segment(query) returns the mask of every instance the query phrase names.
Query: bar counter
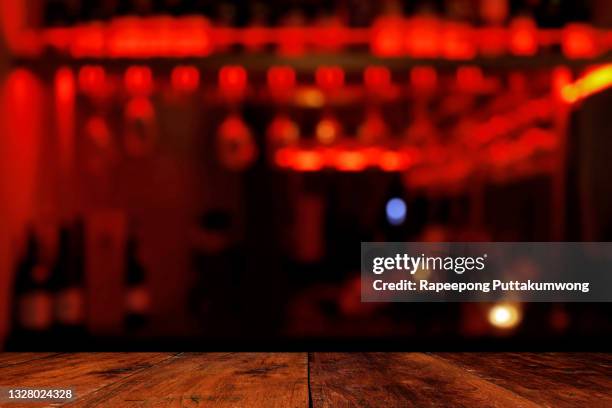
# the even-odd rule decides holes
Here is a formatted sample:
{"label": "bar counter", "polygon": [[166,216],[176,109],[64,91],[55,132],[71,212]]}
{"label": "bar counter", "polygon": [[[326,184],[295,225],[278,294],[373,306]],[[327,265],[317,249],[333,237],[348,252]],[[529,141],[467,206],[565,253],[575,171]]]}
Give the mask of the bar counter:
{"label": "bar counter", "polygon": [[61,353],[0,353],[0,388],[38,387],[43,388],[71,388],[76,396],[69,402],[1,402],[3,407],[253,407],[501,407],[612,407],[612,355],[600,353]]}

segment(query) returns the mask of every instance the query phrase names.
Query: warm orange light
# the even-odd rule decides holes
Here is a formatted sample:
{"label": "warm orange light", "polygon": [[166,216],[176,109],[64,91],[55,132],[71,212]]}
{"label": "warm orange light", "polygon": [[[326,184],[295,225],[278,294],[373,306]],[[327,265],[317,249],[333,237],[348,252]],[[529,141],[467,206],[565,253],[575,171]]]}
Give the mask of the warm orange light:
{"label": "warm orange light", "polygon": [[565,102],[572,103],[612,87],[612,64],[608,64],[587,72],[582,78],[581,78],[575,82],[564,86],[561,91],[561,96]]}
{"label": "warm orange light", "polygon": [[199,86],[200,78],[200,74],[197,68],[190,66],[178,66],[173,69],[171,76],[171,82],[174,89],[179,91],[188,92],[192,92],[196,90]]}
{"label": "warm orange light", "polygon": [[501,303],[492,307],[489,312],[488,317],[490,324],[499,329],[511,329],[519,325],[522,319],[522,313],[518,305],[510,303]]}
{"label": "warm orange light", "polygon": [[316,171],[321,170],[324,164],[324,162],[321,152],[306,150],[297,151],[293,158],[292,169],[299,171]]}
{"label": "warm orange light", "polygon": [[151,93],[153,89],[153,76],[150,68],[146,66],[131,66],[126,70],[124,78],[125,86],[128,92],[133,93],[131,94],[147,95]]}
{"label": "warm orange light", "polygon": [[267,131],[268,143],[274,147],[293,145],[297,143],[300,137],[300,130],[297,124],[286,115],[277,115],[270,124]]}
{"label": "warm orange light", "polygon": [[362,152],[356,150],[354,151],[349,150],[347,151],[341,151],[336,154],[336,158],[335,165],[338,170],[345,171],[361,171],[367,166],[367,162],[366,157]]}
{"label": "warm orange light", "polygon": [[329,145],[333,143],[340,137],[341,131],[341,125],[335,118],[331,117],[325,117],[317,124],[316,129],[316,138],[321,144],[325,145]]}

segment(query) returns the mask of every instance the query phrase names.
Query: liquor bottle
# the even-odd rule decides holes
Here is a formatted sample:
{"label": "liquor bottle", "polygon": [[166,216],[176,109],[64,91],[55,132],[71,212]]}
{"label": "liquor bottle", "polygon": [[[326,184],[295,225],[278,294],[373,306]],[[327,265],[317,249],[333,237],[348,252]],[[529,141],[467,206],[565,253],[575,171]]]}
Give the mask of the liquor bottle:
{"label": "liquor bottle", "polygon": [[128,331],[132,331],[139,330],[147,324],[150,312],[150,295],[146,280],[146,271],[140,259],[139,249],[137,241],[134,236],[130,236],[127,240],[125,258],[125,283],[126,287],[125,298],[125,326]]}
{"label": "liquor bottle", "polygon": [[85,333],[85,317],[84,280],[83,225],[78,220],[72,229],[67,225],[60,227],[58,253],[56,259],[52,277],[52,285],[54,293],[54,333],[58,345],[63,344],[71,347],[78,346]]}
{"label": "liquor bottle", "polygon": [[40,242],[33,228],[28,230],[25,252],[17,265],[15,288],[14,327],[7,348],[12,349],[39,349],[47,345],[40,343],[51,327],[53,322],[51,289],[50,284],[50,271],[48,266],[42,262]]}

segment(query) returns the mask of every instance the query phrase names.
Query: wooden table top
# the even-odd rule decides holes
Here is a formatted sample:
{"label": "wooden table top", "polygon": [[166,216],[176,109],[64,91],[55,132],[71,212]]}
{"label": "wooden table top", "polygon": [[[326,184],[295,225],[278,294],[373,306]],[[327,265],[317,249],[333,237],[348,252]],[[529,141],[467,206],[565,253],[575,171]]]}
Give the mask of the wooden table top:
{"label": "wooden table top", "polygon": [[386,407],[612,407],[612,355],[597,353],[75,353],[65,354],[43,353],[0,353],[0,387],[73,388],[77,398],[69,403],[0,403],[2,407],[64,406],[71,407]]}

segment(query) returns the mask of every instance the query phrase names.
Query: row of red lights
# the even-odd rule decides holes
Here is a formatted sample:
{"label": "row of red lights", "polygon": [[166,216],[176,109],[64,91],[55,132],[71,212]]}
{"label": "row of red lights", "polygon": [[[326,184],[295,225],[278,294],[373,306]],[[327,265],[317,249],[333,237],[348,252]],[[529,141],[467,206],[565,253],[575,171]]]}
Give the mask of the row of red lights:
{"label": "row of red lights", "polygon": [[[248,71],[240,65],[222,66],[217,73],[218,86],[223,94],[231,98],[238,99],[244,96],[248,87]],[[125,88],[129,93],[139,95],[150,95],[154,89],[154,79],[152,69],[145,65],[134,65],[127,68],[123,77]],[[297,84],[296,72],[291,66],[272,66],[267,71],[267,85],[273,95],[282,98],[294,90]],[[98,65],[85,65],[78,72],[79,87],[83,92],[95,95],[104,91],[108,85],[105,67]],[[395,87],[390,69],[384,66],[367,66],[363,72],[363,82],[369,93],[376,94],[384,94]],[[181,65],[175,67],[170,74],[170,82],[175,90],[183,92],[195,92],[200,86],[200,71],[193,65]],[[322,66],[315,70],[315,83],[323,92],[333,92],[342,88],[345,84],[345,72],[340,66]],[[409,82],[414,90],[426,92],[435,90],[438,82],[438,73],[432,66],[416,66],[409,71]],[[456,69],[456,79],[458,87],[464,91],[478,91],[487,81],[480,67],[474,66],[462,66]],[[555,89],[563,87],[571,82],[572,74],[569,69],[560,68],[553,71],[552,84]],[[568,98],[562,98],[570,102],[574,102]]]}
{"label": "row of red lights", "polygon": [[275,153],[274,160],[276,165],[281,168],[300,172],[319,171],[325,168],[333,168],[340,171],[361,171],[367,168],[378,168],[384,171],[395,171],[406,170],[420,161],[420,150],[413,148],[406,148],[399,150],[384,149],[373,147],[353,149],[333,148],[334,147],[306,149],[291,147],[279,148]]}
{"label": "row of red lights", "polygon": [[142,18],[130,17],[118,18],[107,24],[93,23],[71,27],[43,29],[38,35],[42,45],[52,47],[78,58],[86,57],[103,58],[194,57],[203,57],[216,52],[224,52],[230,45],[239,44],[250,50],[260,50],[267,44],[274,44],[282,55],[300,56],[310,49],[335,51],[350,45],[367,45],[374,55],[385,57],[410,56],[420,58],[470,59],[479,55],[492,56],[507,54],[519,56],[535,56],[541,47],[560,45],[567,58],[591,58],[609,51],[612,46],[612,32],[595,28],[586,24],[572,23],[561,29],[539,29],[533,19],[526,17],[515,18],[507,27],[496,26],[474,27],[465,23],[445,21],[434,17],[414,17],[388,16],[380,17],[371,28],[351,28],[340,25],[321,27],[254,27],[240,28],[214,27],[203,17],[174,18],[170,17]]}

